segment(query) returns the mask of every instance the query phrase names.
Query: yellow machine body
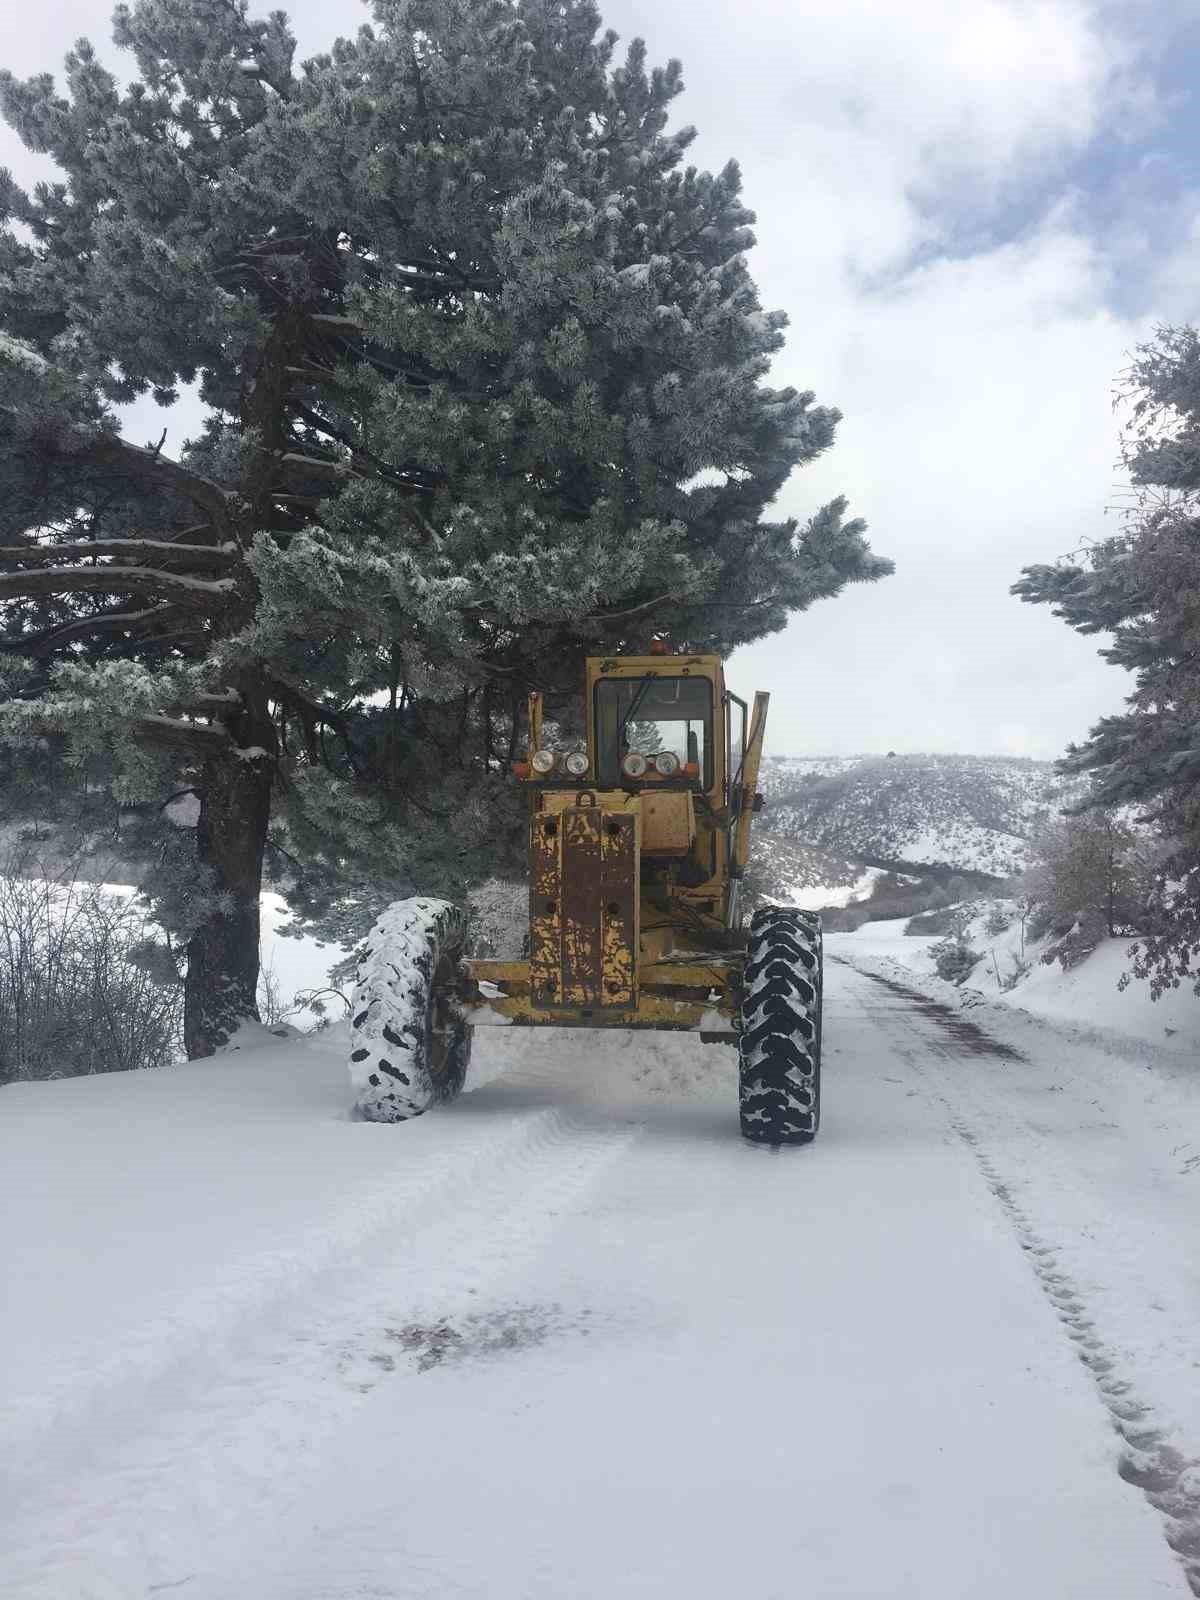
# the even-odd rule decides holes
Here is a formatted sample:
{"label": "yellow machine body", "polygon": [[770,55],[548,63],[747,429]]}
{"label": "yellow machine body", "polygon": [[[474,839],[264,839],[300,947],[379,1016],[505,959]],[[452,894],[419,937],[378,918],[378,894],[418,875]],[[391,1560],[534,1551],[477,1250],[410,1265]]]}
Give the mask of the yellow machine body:
{"label": "yellow machine body", "polygon": [[[738,906],[764,735],[768,696],[756,694],[753,711],[725,689],[722,658],[711,655],[654,654],[590,659],[586,677],[586,773],[568,774],[559,755],[553,771],[539,775],[531,763],[543,746],[541,697],[530,697],[529,759],[518,768],[530,798],[530,913],[527,961],[468,961],[466,1008],[471,1021],[696,1030],[713,1037],[731,1036],[739,1004],[745,943]],[[647,741],[678,740],[676,772],[659,773],[651,749],[642,772],[631,775],[622,765],[633,733]]]}

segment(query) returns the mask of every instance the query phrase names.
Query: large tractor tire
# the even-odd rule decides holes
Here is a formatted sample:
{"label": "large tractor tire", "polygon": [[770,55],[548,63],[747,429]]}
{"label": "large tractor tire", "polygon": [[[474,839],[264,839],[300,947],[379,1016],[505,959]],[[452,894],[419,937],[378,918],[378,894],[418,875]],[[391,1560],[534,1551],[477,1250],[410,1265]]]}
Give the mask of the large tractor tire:
{"label": "large tractor tire", "polygon": [[351,1013],[353,1036],[350,1071],[357,1094],[357,1111],[369,1121],[400,1122],[420,1115],[435,1105],[452,1100],[461,1091],[468,1066],[473,1031],[456,1010],[451,991],[466,937],[464,912],[449,902],[421,897],[393,903],[372,928],[358,966]]}
{"label": "large tractor tire", "polygon": [[774,1144],[812,1142],[819,1129],[822,989],[822,940],[820,920],[815,914],[784,907],[763,907],[751,919],[739,1038],[739,1092],[741,1131],[750,1140]]}

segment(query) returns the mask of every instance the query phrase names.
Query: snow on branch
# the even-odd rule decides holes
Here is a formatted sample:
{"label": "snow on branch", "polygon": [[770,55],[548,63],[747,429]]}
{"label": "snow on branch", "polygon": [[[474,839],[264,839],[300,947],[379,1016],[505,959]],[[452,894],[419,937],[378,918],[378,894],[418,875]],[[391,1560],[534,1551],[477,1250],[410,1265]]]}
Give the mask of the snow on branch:
{"label": "snow on branch", "polygon": [[156,714],[139,717],[135,725],[139,734],[149,742],[198,747],[211,753],[231,751],[235,747],[230,736],[222,727]]}
{"label": "snow on branch", "polygon": [[231,600],[237,586],[231,578],[208,580],[147,568],[107,565],[94,567],[46,568],[0,574],[0,600],[28,595],[82,592],[158,594],[185,604],[212,608],[214,602]]}
{"label": "snow on branch", "polygon": [[0,547],[0,564],[42,562],[66,559],[87,559],[95,557],[137,557],[143,559],[158,557],[174,562],[181,562],[218,569],[230,566],[239,555],[238,546],[231,540],[219,545],[180,544],[162,540],[130,538],[117,538],[63,543]]}
{"label": "snow on branch", "polygon": [[7,333],[0,332],[0,359],[24,368],[28,371],[40,376],[50,371],[50,363],[29,345]]}

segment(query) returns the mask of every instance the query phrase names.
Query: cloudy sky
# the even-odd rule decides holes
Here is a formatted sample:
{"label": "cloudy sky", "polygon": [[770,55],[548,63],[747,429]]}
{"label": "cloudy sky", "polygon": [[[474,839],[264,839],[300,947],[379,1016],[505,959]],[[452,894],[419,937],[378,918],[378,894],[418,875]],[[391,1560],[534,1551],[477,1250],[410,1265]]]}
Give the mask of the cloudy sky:
{"label": "cloudy sky", "polygon": [[[734,684],[773,691],[770,746],[778,753],[947,750],[1054,756],[1127,693],[1127,678],[1044,610],[1021,605],[1006,592],[1026,562],[1052,560],[1114,530],[1120,490],[1112,383],[1156,322],[1200,320],[1200,0],[688,0],[601,0],[606,21],[625,37],[645,36],[653,59],[682,58],[687,86],[678,115],[701,131],[691,158],[711,168],[738,157],[760,242],[750,258],[766,305],[788,311],[792,330],[774,379],[811,389],[846,414],[835,449],[789,482],[782,507],[801,517],[838,492],[870,523],[874,547],[897,561],[897,575],[796,617],[787,631],[734,657]],[[18,73],[54,70],[77,35],[108,42],[105,0],[44,0],[4,30],[2,61]],[[300,0],[287,7],[306,55],[366,19],[356,0]],[[0,163],[29,178],[41,168],[1,129]]]}

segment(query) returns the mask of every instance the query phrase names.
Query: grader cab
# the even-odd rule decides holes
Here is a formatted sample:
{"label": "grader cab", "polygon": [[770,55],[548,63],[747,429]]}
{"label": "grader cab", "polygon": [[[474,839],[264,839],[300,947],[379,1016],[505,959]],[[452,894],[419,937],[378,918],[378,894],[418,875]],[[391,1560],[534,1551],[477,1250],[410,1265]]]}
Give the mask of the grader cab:
{"label": "grader cab", "polygon": [[822,967],[819,919],[794,908],[762,907],[746,919],[741,903],[769,699],[757,693],[752,710],[725,687],[722,659],[715,655],[675,654],[660,645],[652,655],[597,657],[587,661],[584,739],[548,741],[540,694],[530,697],[528,751],[513,771],[527,792],[530,810],[528,955],[520,960],[485,960],[466,956],[467,920],[457,906],[423,897],[394,903],[375,926],[360,961],[352,1014],[355,1041],[350,1063],[362,1116],[400,1122],[456,1095],[464,1082],[474,1027],[498,1024],[684,1030],[737,1047],[742,1133],[768,1143],[809,1143],[819,1125]]}

